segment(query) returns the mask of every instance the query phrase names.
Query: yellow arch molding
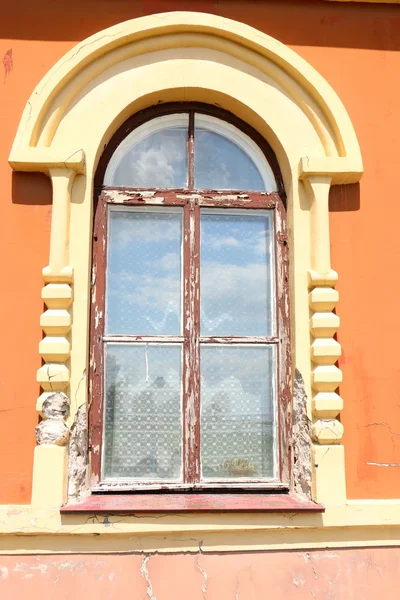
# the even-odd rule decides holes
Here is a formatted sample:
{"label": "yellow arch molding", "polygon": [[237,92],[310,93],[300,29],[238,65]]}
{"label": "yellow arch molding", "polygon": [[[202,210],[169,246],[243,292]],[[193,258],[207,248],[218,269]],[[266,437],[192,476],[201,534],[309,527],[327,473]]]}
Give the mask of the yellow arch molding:
{"label": "yellow arch molding", "polygon": [[[326,172],[330,169],[333,173],[346,172],[345,181],[357,181],[362,174],[362,160],[356,136],[347,112],[337,95],[326,81],[305,61],[294,52],[275,39],[241,23],[203,13],[173,12],[135,19],[109,28],[94,35],[79,44],[62,58],[48,73],[38,85],[26,105],[10,155],[10,165],[17,170],[35,170],[34,163],[50,163],[62,166],[68,157],[62,152],[46,152],[45,148],[51,148],[60,123],[81,90],[107,67],[133,56],[137,56],[163,49],[198,47],[214,48],[239,59],[272,77],[308,117],[323,144],[326,156],[346,159],[331,161],[329,167],[311,157],[300,165],[301,170],[308,173]],[[78,163],[77,170],[82,170]]]}
{"label": "yellow arch molding", "polygon": [[[34,460],[32,507],[6,507],[5,526],[0,513],[0,532],[11,534],[23,530],[26,534],[88,537],[97,531],[104,534],[104,525],[60,518],[59,508],[67,499],[68,455],[65,444],[68,428],[62,419],[48,419],[43,401],[55,391],[61,392],[65,403],[70,399],[71,414],[66,424],[71,425],[78,409],[87,403],[87,387],[84,382],[88,359],[88,320],[93,187],[93,175],[104,144],[128,115],[158,101],[196,100],[219,104],[250,123],[271,143],[280,162],[288,200],[291,259],[292,362],[303,375],[313,423],[313,498],[327,506],[324,516],[260,515],[256,524],[254,515],[215,514],[212,521],[195,514],[185,515],[184,524],[178,515],[136,520],[132,517],[118,516],[118,542],[113,528],[106,529],[111,540],[99,550],[109,550],[150,532],[156,540],[173,533],[174,543],[165,542],[164,550],[197,549],[192,532],[200,532],[209,549],[264,549],[281,548],[284,527],[286,549],[298,547],[300,537],[310,547],[343,545],[343,528],[347,528],[346,544],[382,543],[375,530],[382,522],[382,510],[386,511],[388,527],[400,524],[400,503],[396,500],[378,503],[346,501],[341,423],[336,419],[343,402],[335,391],[342,377],[335,365],[341,346],[333,339],[340,320],[333,310],[338,300],[337,275],[330,267],[328,194],[331,183],[358,182],[362,173],[362,161],[357,138],[347,112],[331,87],[310,65],[278,41],[244,24],[205,14],[177,12],[136,19],[102,31],[76,46],[50,70],[34,91],[24,111],[8,161],[15,170],[45,171],[52,179],[53,203],[49,265],[42,271],[46,283],[41,295],[48,308],[40,318],[45,335],[38,349],[46,364],[38,371],[38,380],[44,390],[36,405],[43,418]],[[381,534],[388,544],[393,542],[390,532]],[[42,545],[54,552],[54,541]],[[374,526],[371,535],[361,529]],[[240,543],[245,529],[249,533],[245,541]]]}
{"label": "yellow arch molding", "polygon": [[[357,182],[362,175],[362,160],[355,132],[344,106],[327,82],[303,59],[276,40],[241,23],[201,13],[177,12],[150,16],[126,22],[101,32],[79,44],[55,65],[37,86],[25,108],[8,161],[14,169],[46,172],[52,179],[53,199],[49,265],[43,269],[45,284],[41,295],[48,309],[40,317],[45,336],[39,343],[39,352],[45,362],[36,375],[43,391],[37,403],[37,410],[44,418],[40,424],[39,445],[35,450],[32,504],[37,507],[58,508],[67,498],[68,428],[64,421],[47,420],[43,404],[56,391],[62,393],[65,403],[71,402],[70,426],[79,407],[87,404],[87,386],[82,384],[88,364],[88,319],[90,299],[90,280],[93,176],[104,145],[129,115],[158,102],[196,100],[220,105],[251,124],[270,142],[279,160],[287,194],[291,257],[291,305],[293,338],[292,349],[293,362],[303,375],[313,423],[312,436],[314,443],[314,498],[328,506],[344,506],[346,499],[342,439],[343,427],[336,417],[342,408],[342,400],[336,392],[342,373],[335,365],[342,348],[333,337],[339,326],[339,317],[333,312],[339,297],[335,289],[337,274],[331,269],[330,254],[328,196],[331,183]],[[71,494],[79,491],[70,485]]]}

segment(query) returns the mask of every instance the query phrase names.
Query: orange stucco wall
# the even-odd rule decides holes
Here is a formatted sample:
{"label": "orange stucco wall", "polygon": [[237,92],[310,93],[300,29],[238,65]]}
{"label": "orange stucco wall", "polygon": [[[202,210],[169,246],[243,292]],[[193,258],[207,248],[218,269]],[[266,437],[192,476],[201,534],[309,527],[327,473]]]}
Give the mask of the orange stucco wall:
{"label": "orange stucco wall", "polygon": [[379,597],[389,600],[398,598],[398,571],[400,567],[400,550],[396,548],[340,549],[329,551],[305,551],[181,555],[106,555],[0,556],[0,593],[2,600],[16,600],[28,598],[32,600],[55,597],[59,600],[68,600],[72,597],[93,598],[108,600],[119,598],[162,600],[206,600],[243,599],[248,600],[294,598],[298,600],[321,599],[367,600]]}
{"label": "orange stucco wall", "polygon": [[55,62],[77,42],[97,31],[123,20],[156,12],[187,9],[214,13],[245,22],[277,38],[294,49],[314,66],[338,92],[350,114],[360,141],[365,165],[365,175],[360,185],[333,191],[331,204],[332,254],[333,267],[339,272],[341,301],[337,310],[342,319],[339,339],[345,353],[340,365],[344,373],[344,382],[340,390],[346,403],[342,417],[345,427],[348,496],[354,498],[387,498],[400,496],[400,479],[395,465],[400,462],[400,364],[397,347],[400,331],[397,291],[397,274],[400,264],[400,237],[397,230],[400,213],[396,180],[400,113],[398,106],[400,59],[400,12],[397,6],[347,4],[322,2],[229,0],[186,2],[180,1],[70,0],[67,11],[64,3],[47,0],[22,0],[17,3],[5,3],[0,10],[0,60],[0,105],[0,229],[0,275],[1,287],[0,336],[0,503],[24,503],[30,500],[32,454],[36,421],[35,401],[39,391],[34,381],[40,362],[36,347],[40,338],[39,317],[42,310],[40,295],[42,267],[47,264],[51,202],[50,184],[46,177],[20,174],[12,176],[7,159],[21,113],[32,89]]}

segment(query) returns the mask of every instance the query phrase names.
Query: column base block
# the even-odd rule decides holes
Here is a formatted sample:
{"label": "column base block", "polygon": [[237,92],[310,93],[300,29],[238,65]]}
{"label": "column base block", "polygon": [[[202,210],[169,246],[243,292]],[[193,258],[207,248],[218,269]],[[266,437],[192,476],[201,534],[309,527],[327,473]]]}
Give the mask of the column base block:
{"label": "column base block", "polygon": [[313,500],[318,503],[324,505],[325,507],[343,505],[346,503],[346,485],[345,476],[344,445],[321,445],[313,444],[314,480]]}
{"label": "column base block", "polygon": [[67,448],[48,444],[43,444],[35,448],[34,455],[32,498],[32,507],[37,508],[48,508],[57,509],[67,502],[68,464]]}

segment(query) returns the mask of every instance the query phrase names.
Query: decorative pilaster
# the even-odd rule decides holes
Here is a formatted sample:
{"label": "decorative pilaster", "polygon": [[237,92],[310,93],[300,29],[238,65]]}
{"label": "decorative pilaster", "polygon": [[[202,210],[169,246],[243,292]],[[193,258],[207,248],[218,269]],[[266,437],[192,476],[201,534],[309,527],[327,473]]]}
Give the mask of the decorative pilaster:
{"label": "decorative pilaster", "polygon": [[313,421],[311,431],[314,448],[315,465],[318,469],[316,481],[316,493],[318,501],[334,503],[345,496],[345,484],[344,473],[336,470],[335,476],[339,476],[337,481],[330,479],[334,474],[329,475],[326,469],[324,475],[321,471],[321,464],[328,450],[337,456],[335,464],[343,464],[343,448],[340,444],[343,434],[343,426],[337,418],[343,407],[343,401],[336,391],[342,380],[342,371],[335,365],[341,354],[341,346],[334,338],[340,324],[340,318],[333,312],[339,299],[339,294],[335,288],[338,278],[337,273],[331,269],[330,256],[329,211],[328,199],[331,182],[331,176],[308,175],[305,179],[305,185],[311,200],[310,213],[311,235],[311,268],[309,272],[309,305],[311,310],[310,323],[310,331],[312,336],[311,349],[312,372],[311,379],[313,393],[312,404]]}
{"label": "decorative pilaster", "polygon": [[341,346],[333,337],[339,326],[340,322],[339,317],[332,312],[338,302],[339,294],[334,288],[337,278],[336,273],[331,272],[331,286],[326,286],[323,281],[310,278],[311,290],[309,296],[310,307],[313,312],[310,325],[311,332],[314,339],[311,346],[313,401],[313,414],[312,437],[315,442],[323,445],[340,443],[343,433],[343,426],[336,418],[343,407],[343,402],[336,390],[342,381],[342,373],[335,365],[341,354]]}
{"label": "decorative pilaster", "polygon": [[36,435],[39,446],[35,448],[32,505],[44,507],[58,507],[66,501],[67,485],[67,447],[69,432],[65,420],[68,415],[70,402],[68,397],[70,377],[69,368],[67,364],[71,351],[70,332],[72,320],[69,310],[73,299],[72,283],[74,270],[68,264],[70,202],[72,186],[76,173],[73,169],[63,168],[49,168],[53,191],[53,203],[49,265],[43,269],[43,277],[46,284],[42,291],[42,297],[47,309],[41,316],[40,324],[46,336],[39,342],[39,352],[45,364],[38,370],[37,379],[43,390],[36,407],[43,419],[36,429]]}

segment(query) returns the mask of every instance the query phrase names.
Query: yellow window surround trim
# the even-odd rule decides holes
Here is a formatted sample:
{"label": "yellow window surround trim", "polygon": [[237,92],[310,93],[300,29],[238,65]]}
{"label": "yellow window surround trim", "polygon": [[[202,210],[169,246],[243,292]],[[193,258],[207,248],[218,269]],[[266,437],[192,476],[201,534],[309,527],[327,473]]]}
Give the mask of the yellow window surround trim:
{"label": "yellow window surround trim", "polygon": [[[159,102],[196,101],[217,104],[251,124],[270,143],[279,161],[287,194],[292,272],[292,320],[294,365],[302,373],[309,402],[308,409],[313,421],[313,499],[325,505],[330,522],[345,526],[346,500],[342,427],[336,418],[343,404],[336,391],[342,375],[335,365],[341,347],[332,340],[340,322],[332,312],[338,300],[336,272],[331,269],[330,256],[328,199],[331,184],[358,182],[364,169],[356,134],[343,104],[328,83],[301,57],[275,39],[241,23],[203,13],[173,12],[131,20],[100,32],[77,45],[58,62],[40,82],[26,105],[8,161],[14,170],[46,172],[54,185],[49,264],[42,270],[45,283],[42,295],[47,307],[40,320],[46,335],[38,350],[46,362],[36,376],[44,391],[37,402],[37,411],[46,418],[45,405],[53,391],[63,392],[71,412],[54,425],[44,418],[39,434],[41,443],[35,449],[33,480],[32,510],[59,516],[58,509],[67,499],[68,468],[65,427],[70,428],[80,408],[88,405],[85,379],[88,362],[88,320],[90,297],[93,178],[103,147],[129,115]],[[91,533],[89,524],[80,524],[79,533]],[[121,531],[131,532],[137,525],[135,520],[128,528],[121,524]],[[287,517],[275,515],[274,528]],[[231,530],[241,525],[233,519]],[[67,516],[68,523],[79,517]],[[71,533],[63,524],[60,531]]]}
{"label": "yellow window surround trim", "polygon": [[131,552],[200,552],[233,551],[299,549],[388,546],[400,546],[400,499],[386,500],[347,501],[344,506],[330,507],[323,515],[287,514],[224,514],[214,515],[211,522],[209,514],[201,515],[178,514],[138,515],[77,515],[61,516],[58,508],[36,509],[30,506],[10,505],[0,506],[0,554],[41,554]]}

